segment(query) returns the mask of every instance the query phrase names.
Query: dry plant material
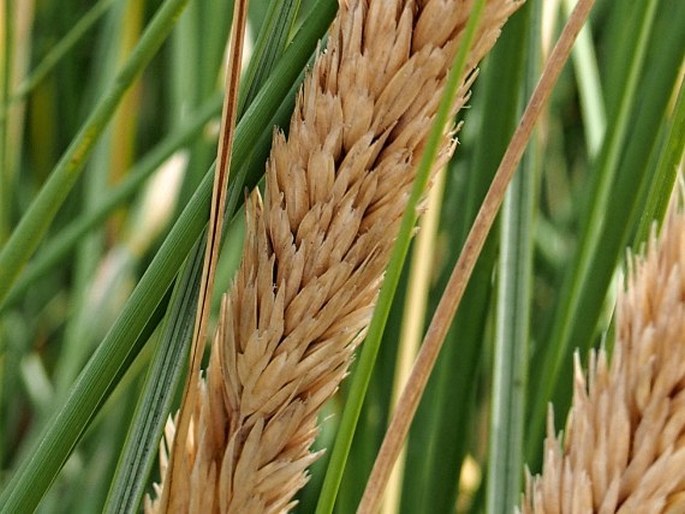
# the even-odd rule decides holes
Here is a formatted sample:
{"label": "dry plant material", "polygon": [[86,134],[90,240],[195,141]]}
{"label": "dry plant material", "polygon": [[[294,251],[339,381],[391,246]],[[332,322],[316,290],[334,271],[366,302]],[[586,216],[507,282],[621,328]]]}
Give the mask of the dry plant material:
{"label": "dry plant material", "polygon": [[555,437],[551,412],[549,418],[542,476],[528,477],[522,509],[523,514],[562,514],[579,512],[616,513],[685,513],[685,212],[670,216],[664,227],[659,241],[652,233],[646,257],[631,259],[626,291],[620,293],[617,306],[617,335],[611,364],[604,349],[590,355],[587,380],[576,357],[573,401],[562,443],[560,437]]}
{"label": "dry plant material", "polygon": [[[425,141],[437,108],[447,74],[469,15],[471,2],[454,0],[350,0],[343,2],[330,32],[328,48],[317,60],[298,97],[287,138],[277,131],[267,166],[265,200],[255,191],[246,203],[246,235],[241,264],[230,294],[225,297],[205,379],[198,381],[192,423],[183,443],[174,446],[186,468],[167,467],[166,450],[162,447],[162,486],[156,486],[157,496],[168,495],[174,512],[270,513],[288,511],[294,504],[293,496],[307,482],[307,468],[319,455],[309,451],[317,433],[317,415],[323,403],[335,393],[349,366],[353,352],[364,337]],[[476,65],[494,43],[505,20],[521,3],[517,0],[490,0],[469,57],[454,112],[465,103]],[[455,146],[450,133],[446,133],[434,169],[445,163]],[[159,501],[145,500],[147,513],[165,511]],[[169,447],[173,444],[174,428],[170,423],[166,436]]]}

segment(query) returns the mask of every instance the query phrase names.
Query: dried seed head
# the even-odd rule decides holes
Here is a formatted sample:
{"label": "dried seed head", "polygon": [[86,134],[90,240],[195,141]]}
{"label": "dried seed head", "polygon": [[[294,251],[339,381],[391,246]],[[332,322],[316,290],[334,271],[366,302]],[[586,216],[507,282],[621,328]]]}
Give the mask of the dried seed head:
{"label": "dried seed head", "polygon": [[[267,166],[264,200],[256,191],[246,204],[247,230],[241,265],[229,296],[225,296],[206,379],[200,382],[192,432],[183,455],[182,476],[174,478],[174,487],[164,489],[162,502],[147,502],[146,511],[247,513],[282,512],[292,507],[294,494],[307,482],[307,468],[319,455],[309,451],[317,432],[317,416],[322,404],[335,393],[350,364],[353,352],[364,336],[415,173],[471,4],[467,1],[351,0],[344,2],[330,32],[328,50],[317,59],[297,98],[288,137],[277,131]],[[496,41],[502,24],[521,2],[513,0],[489,0],[453,112],[463,105],[475,76],[474,67]],[[444,163],[455,147],[450,134],[445,134],[436,168]]]}
{"label": "dried seed head", "polygon": [[536,478],[528,477],[522,508],[524,514],[588,512],[610,513],[665,512],[685,512],[685,409],[685,212],[669,216],[659,239],[652,233],[646,257],[630,259],[627,289],[619,294],[617,308],[617,333],[613,356],[610,365],[604,349],[590,355],[587,381],[582,371],[576,354],[573,402],[562,447],[550,420],[542,475]]}

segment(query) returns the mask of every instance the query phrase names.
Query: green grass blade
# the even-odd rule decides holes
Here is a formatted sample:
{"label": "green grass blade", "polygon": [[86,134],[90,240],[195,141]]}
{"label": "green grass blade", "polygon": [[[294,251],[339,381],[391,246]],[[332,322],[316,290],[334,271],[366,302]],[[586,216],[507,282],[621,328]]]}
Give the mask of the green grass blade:
{"label": "green grass blade", "polygon": [[338,433],[322,488],[316,510],[317,514],[328,514],[332,512],[347,458],[380,345],[388,316],[409,247],[417,216],[416,208],[425,191],[443,134],[445,126],[449,120],[451,106],[461,81],[468,53],[474,37],[476,29],[484,8],[484,0],[480,0],[474,3],[467,25],[452,67],[449,73],[437,113],[417,169],[416,175],[390,259],[361,354],[350,387],[350,391],[342,416]]}
{"label": "green grass blade", "polygon": [[[9,169],[8,144],[8,128],[9,122],[6,112],[6,106],[8,102],[13,60],[13,20],[15,7],[9,3],[3,13],[3,18],[0,22],[2,26],[2,35],[4,36],[0,42],[0,100],[2,107],[3,115],[0,115],[0,244],[4,244],[11,230],[10,213],[11,215],[12,182],[13,170]],[[3,385],[0,381],[0,390]]]}
{"label": "green grass blade", "polygon": [[619,108],[620,98],[630,71],[631,60],[625,57],[635,55],[638,43],[637,35],[640,31],[644,18],[643,3],[636,2],[633,9],[623,9],[611,8],[606,15],[609,18],[603,29],[607,32],[603,38],[603,45],[606,45],[605,60],[603,68],[606,79],[603,83],[607,122],[612,123],[615,119]]}
{"label": "green grass blade", "polygon": [[9,102],[15,102],[20,100],[25,97],[50,74],[64,57],[83,37],[97,22],[107,11],[116,0],[98,0],[82,17],[64,37],[56,44],[51,49],[44,57],[31,73],[21,83],[11,95]]}
{"label": "green grass blade", "polygon": [[[198,9],[198,24],[196,28],[199,46],[197,67],[198,71],[198,90],[199,98],[203,98],[210,94],[216,89],[218,73],[222,68],[226,54],[225,44],[229,38],[232,22],[234,6],[234,1],[228,2],[204,2],[200,1],[195,4]],[[223,84],[223,75],[218,82]],[[217,19],[223,22],[217,23]]]}
{"label": "green grass blade", "polygon": [[[595,49],[592,42],[590,20],[588,20],[579,34],[572,52],[572,56],[581,107],[583,112],[584,132],[589,155],[593,157],[596,156],[601,147],[606,128],[606,119]],[[569,17],[577,1],[572,0],[564,0],[565,14]]]}
{"label": "green grass blade", "polygon": [[[520,170],[515,174],[504,200],[501,214],[500,237],[500,256],[498,261],[494,356],[490,413],[485,510],[486,514],[510,514],[520,499],[523,459],[526,391],[532,298],[534,232],[533,227],[537,177],[540,163],[536,141],[532,140],[523,158]],[[541,2],[526,3],[520,14],[524,20],[516,25],[520,37],[528,42],[527,70],[522,98],[530,98],[539,76],[539,42]]]}
{"label": "green grass blade", "polygon": [[[199,2],[191,2],[180,18],[170,38],[170,65],[166,80],[168,84],[168,99],[170,111],[170,125],[174,127],[183,122],[188,109],[195,107],[199,100],[199,62],[202,56],[200,52],[201,47],[198,14]],[[191,173],[202,173],[204,169],[195,171],[187,170]],[[225,21],[230,27],[230,20]]]}
{"label": "green grass blade", "polygon": [[[0,119],[0,245],[4,245],[11,230],[11,222],[13,187],[13,170],[10,170],[8,152],[8,118],[5,114]],[[6,414],[9,408],[8,394],[11,390],[13,381],[6,373],[8,366],[14,365],[14,352],[10,350],[10,345],[7,339],[8,333],[6,320],[0,317],[0,467],[5,458],[6,450],[6,435],[9,425],[6,419],[11,417]],[[12,66],[12,28],[13,8],[12,4],[6,4],[0,24],[4,36],[0,41],[0,102],[3,107],[8,104],[10,77]]]}
{"label": "green grass blade", "polygon": [[634,243],[635,247],[641,242],[647,240],[653,221],[663,219],[667,210],[678,171],[678,166],[682,162],[685,150],[685,83],[681,83],[677,101],[674,111],[673,118],[669,128],[666,143],[661,153],[646,205],[640,216],[640,223]]}
{"label": "green grass blade", "polygon": [[22,267],[34,252],[57,212],[75,183],[98,138],[102,133],[113,115],[123,96],[135,79],[157,51],[170,31],[187,0],[167,0],[162,6],[148,26],[135,49],[119,73],[110,90],[98,103],[64,154],[0,252],[0,302],[4,300]]}
{"label": "green grass blade", "polygon": [[192,287],[202,268],[205,235],[196,244],[184,267],[178,282],[172,294],[168,311],[148,374],[142,394],[138,402],[131,426],[127,435],[104,507],[103,512],[120,514],[138,512],[140,501],[145,490],[150,469],[156,456],[156,448],[177,387],[185,372],[189,340],[193,325],[193,317],[184,317],[177,313],[194,312],[197,301],[197,288]]}
{"label": "green grass blade", "polygon": [[241,89],[239,94],[238,115],[242,114],[246,106],[250,104],[264,83],[277,61],[281,58],[300,7],[300,0],[289,0],[284,2],[272,1],[269,5],[255,46],[253,55],[241,83]]}
{"label": "green grass blade", "polygon": [[[388,425],[393,396],[393,381],[398,360],[399,342],[402,336],[401,331],[405,301],[409,302],[407,295],[410,264],[406,263],[397,287],[390,310],[374,367],[350,449],[336,501],[335,511],[339,513],[354,512],[358,505],[363,494],[366,480],[372,468],[379,448]],[[325,427],[335,435],[338,429],[339,415],[328,420]],[[342,382],[341,387],[341,402],[345,401],[349,394],[350,383]],[[350,374],[354,377],[356,362],[351,365]],[[322,472],[319,490],[324,478],[325,466]],[[409,252],[415,247],[416,240],[413,240]],[[328,445],[321,448],[332,448],[334,440]],[[309,511],[314,512],[316,500]],[[324,458],[329,458],[327,453]]]}

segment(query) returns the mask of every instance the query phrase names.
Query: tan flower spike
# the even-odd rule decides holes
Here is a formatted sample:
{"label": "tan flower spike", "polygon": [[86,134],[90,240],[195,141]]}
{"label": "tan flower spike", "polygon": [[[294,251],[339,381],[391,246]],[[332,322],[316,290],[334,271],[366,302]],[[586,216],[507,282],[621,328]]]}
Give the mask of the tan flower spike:
{"label": "tan flower spike", "polygon": [[631,259],[627,289],[619,295],[617,310],[617,336],[610,364],[605,349],[591,354],[587,381],[576,356],[574,396],[563,443],[555,436],[551,420],[544,450],[544,463],[542,476],[529,478],[522,508],[523,514],[618,513],[685,513],[685,213],[680,212],[669,217],[659,238],[652,234],[646,257]]}
{"label": "tan flower spike", "polygon": [[[307,467],[318,457],[309,450],[317,434],[317,417],[322,404],[335,393],[367,328],[418,163],[439,102],[444,83],[470,12],[471,0],[350,0],[343,2],[329,34],[328,48],[316,61],[298,97],[287,138],[277,131],[267,166],[264,201],[256,191],[246,205],[247,230],[241,264],[233,287],[224,299],[206,378],[200,381],[191,430],[185,447],[187,467],[171,478],[165,470],[162,485],[157,487],[158,500],[146,502],[146,512],[276,513],[291,509],[295,494],[307,481]],[[522,2],[515,0],[489,0],[469,57],[454,113],[463,105],[475,76],[474,68],[496,41],[503,23]],[[455,147],[450,133],[445,133],[436,167],[444,163]]]}

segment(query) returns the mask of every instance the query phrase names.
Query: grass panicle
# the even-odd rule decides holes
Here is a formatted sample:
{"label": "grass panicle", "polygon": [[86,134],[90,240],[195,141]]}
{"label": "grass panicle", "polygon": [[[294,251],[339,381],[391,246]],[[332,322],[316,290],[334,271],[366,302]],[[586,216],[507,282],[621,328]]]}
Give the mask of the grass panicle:
{"label": "grass panicle", "polygon": [[587,512],[610,513],[655,512],[676,513],[685,511],[685,406],[685,212],[673,211],[664,226],[660,238],[653,231],[645,256],[630,259],[626,290],[618,294],[616,339],[611,362],[604,348],[590,354],[586,378],[576,353],[573,402],[564,437],[556,437],[550,411],[542,476],[528,477],[522,508],[523,514]]}
{"label": "grass panicle", "polygon": [[[264,199],[255,191],[246,204],[246,237],[240,269],[230,292],[224,299],[208,368],[198,387],[190,431],[184,445],[174,446],[185,453],[187,467],[177,470],[181,477],[168,491],[163,488],[170,480],[166,450],[162,448],[163,483],[155,488],[159,499],[146,501],[146,512],[163,511],[159,498],[167,494],[174,512],[280,512],[292,508],[294,494],[307,482],[307,467],[320,455],[309,451],[318,431],[317,417],[323,403],[335,393],[351,362],[353,352],[364,337],[414,177],[462,31],[469,16],[470,2],[412,1],[368,2],[351,0],[343,3],[329,35],[328,49],[317,60],[300,93],[287,137],[276,131],[267,167]],[[475,76],[474,67],[493,45],[505,20],[521,3],[509,0],[490,0],[471,51],[453,113],[463,106]],[[455,146],[450,129],[444,133],[434,170],[445,163]],[[173,427],[167,431],[166,448],[173,447]]]}

